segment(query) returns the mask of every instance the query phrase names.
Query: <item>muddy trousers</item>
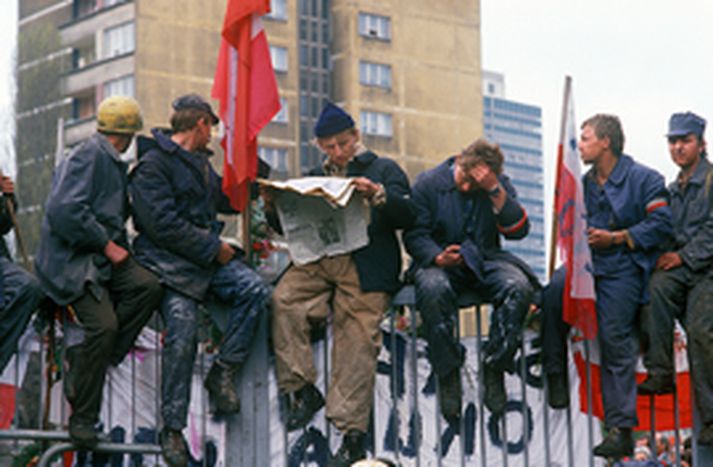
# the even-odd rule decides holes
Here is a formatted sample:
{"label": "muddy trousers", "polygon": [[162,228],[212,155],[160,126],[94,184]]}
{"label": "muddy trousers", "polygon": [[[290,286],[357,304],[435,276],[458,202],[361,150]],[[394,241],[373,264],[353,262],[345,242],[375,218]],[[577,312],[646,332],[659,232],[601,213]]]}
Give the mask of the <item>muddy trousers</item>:
{"label": "muddy trousers", "polygon": [[69,370],[72,389],[68,395],[72,411],[70,422],[78,422],[86,424],[95,424],[98,420],[106,372],[109,365],[118,365],[128,352],[142,329],[159,305],[163,292],[157,278],[130,258],[117,267],[113,267],[110,281],[102,285],[99,300],[89,291],[71,305],[84,329],[85,334],[83,342],[72,351]]}
{"label": "muddy trousers", "polygon": [[25,329],[42,296],[42,292],[38,282],[33,276],[18,265],[11,262],[3,257],[0,257],[0,286],[0,334],[0,374],[2,372],[16,350],[17,344]]}
{"label": "muddy trousers", "polygon": [[[192,379],[198,339],[200,301],[172,289],[167,289],[161,306],[161,313],[167,330],[162,357],[161,393],[162,397],[161,413],[165,427],[179,431],[186,427]],[[231,366],[241,365],[247,358],[260,318],[264,313],[269,296],[269,289],[257,273],[243,262],[236,259],[218,268],[211,280],[209,292],[213,299],[228,310],[228,324],[221,343],[218,358],[221,362]]]}
{"label": "muddy trousers", "polygon": [[683,266],[667,271],[659,270],[655,271],[649,283],[650,301],[642,310],[642,324],[646,350],[644,356],[644,362],[650,374],[672,375],[674,371],[673,358],[673,342],[674,320],[678,319],[685,328],[687,335],[687,351],[694,389],[695,399],[704,424],[713,423],[713,361],[710,357],[713,353],[713,279],[706,270],[703,274],[694,273],[688,266]]}
{"label": "muddy trousers", "polygon": [[367,431],[373,400],[377,359],[381,344],[380,322],[389,302],[389,295],[383,292],[362,292],[356,266],[349,255],[340,255],[301,266],[292,266],[284,275],[278,284],[273,295],[272,331],[279,390],[284,393],[295,391],[308,383],[315,384],[317,377],[310,338],[311,323],[322,321],[328,317],[330,307],[333,312],[332,328],[331,375],[326,404],[327,417],[342,432],[355,429],[363,432]]}

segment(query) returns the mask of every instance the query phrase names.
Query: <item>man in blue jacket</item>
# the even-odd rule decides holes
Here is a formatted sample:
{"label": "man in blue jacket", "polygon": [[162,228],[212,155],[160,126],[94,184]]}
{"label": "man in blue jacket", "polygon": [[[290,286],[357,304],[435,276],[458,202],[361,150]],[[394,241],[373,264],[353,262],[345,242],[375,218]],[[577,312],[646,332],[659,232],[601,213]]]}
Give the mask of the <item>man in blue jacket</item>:
{"label": "man in blue jacket", "polygon": [[[595,285],[598,332],[601,360],[601,390],[608,435],[594,450],[595,456],[620,458],[633,453],[632,427],[637,426],[635,369],[638,352],[636,333],[636,318],[640,305],[647,300],[646,284],[660,251],[658,247],[669,239],[671,231],[671,213],[663,177],[657,172],[634,161],[630,156],[623,154],[624,136],[619,119],[614,115],[598,114],[583,122],[578,146],[583,162],[593,167],[583,176],[583,188],[587,214],[588,242],[591,252]],[[550,392],[549,403],[556,408],[563,408],[569,404],[566,376],[567,351],[566,339],[569,329],[562,319],[562,295],[564,287],[564,269],[559,269],[543,293],[542,358]]]}
{"label": "man in blue jacket", "polygon": [[212,153],[207,147],[211,139],[211,128],[219,122],[210,105],[198,95],[190,94],[178,98],[172,103],[171,131],[152,130],[153,138],[139,138],[139,162],[130,175],[130,193],[132,197],[135,225],[139,234],[134,243],[137,260],[157,274],[165,288],[161,311],[167,330],[162,357],[162,417],[164,425],[160,435],[160,442],[166,462],[172,466],[185,466],[188,462],[188,454],[182,432],[186,424],[199,324],[199,306],[210,296],[229,308],[229,322],[217,357],[210,369],[204,383],[217,414],[230,414],[241,410],[236,385],[236,376],[246,359],[260,316],[265,310],[269,291],[259,276],[238,257],[236,250],[219,237],[224,225],[217,220],[217,212],[235,213],[221,189],[221,179],[212,168],[208,158]]}
{"label": "man in blue jacket", "polygon": [[38,282],[33,276],[12,261],[3,236],[12,230],[13,224],[8,203],[12,203],[12,209],[16,208],[17,204],[14,194],[14,183],[11,178],[0,173],[0,236],[0,375],[16,350],[17,344],[42,296],[42,292]]}
{"label": "man in blue jacket", "polygon": [[364,443],[372,406],[377,360],[381,342],[380,322],[389,303],[390,295],[398,289],[401,269],[401,254],[395,230],[409,226],[413,218],[408,179],[400,167],[392,160],[378,156],[364,147],[359,140],[360,135],[350,115],[329,102],[321,113],[314,130],[317,144],[327,157],[322,165],[309,173],[316,176],[354,177],[355,188],[371,205],[371,219],[368,229],[369,244],[351,253],[322,258],[306,265],[291,265],[274,290],[272,327],[279,389],[288,400],[287,429],[292,430],[304,427],[324,404],[323,396],[315,386],[316,378],[310,339],[310,329],[313,323],[326,320],[331,306],[333,313],[332,373],[327,398],[327,417],[345,435],[340,449],[329,461],[329,466],[348,466],[365,456]]}
{"label": "man in blue jacket", "polygon": [[413,199],[417,209],[416,223],[404,236],[406,247],[413,260],[417,305],[424,323],[429,359],[438,378],[441,410],[446,420],[455,421],[461,416],[461,387],[460,368],[464,360],[465,349],[454,335],[454,326],[458,316],[458,295],[466,290],[474,290],[494,305],[483,365],[485,378],[485,405],[494,413],[502,413],[506,403],[503,371],[513,364],[512,360],[518,346],[522,326],[538,283],[530,268],[515,256],[501,249],[500,236],[510,239],[523,239],[530,229],[525,209],[517,201],[515,189],[502,171],[504,157],[499,147],[479,138],[456,157],[451,157],[437,167],[419,175],[413,187]]}
{"label": "man in blue jacket", "polygon": [[137,263],[131,256],[125,223],[129,215],[127,188],[127,163],[121,160],[120,154],[126,151],[142,124],[138,103],[133,98],[114,96],[103,100],[97,111],[97,132],[80,146],[59,165],[55,173],[42,224],[40,245],[35,262],[35,271],[45,292],[57,305],[65,305],[74,311],[84,330],[84,338],[81,344],[67,349],[68,370],[65,381],[65,394],[72,408],[69,424],[69,435],[78,446],[91,447],[98,441],[94,427],[98,420],[106,371],[109,365],[118,365],[131,348],[135,339],[160,302],[162,291],[156,277]]}
{"label": "man in blue jacket", "polygon": [[673,219],[673,241],[658,259],[649,284],[650,302],[643,310],[644,331],[649,345],[643,359],[648,371],[647,379],[638,386],[639,394],[663,394],[674,391],[673,341],[674,319],[679,318],[687,331],[687,347],[696,403],[704,426],[698,437],[700,444],[713,445],[713,345],[713,167],[706,157],[705,120],[692,112],[672,114],[669,123],[668,142],[671,159],[681,168],[677,178],[669,186]]}

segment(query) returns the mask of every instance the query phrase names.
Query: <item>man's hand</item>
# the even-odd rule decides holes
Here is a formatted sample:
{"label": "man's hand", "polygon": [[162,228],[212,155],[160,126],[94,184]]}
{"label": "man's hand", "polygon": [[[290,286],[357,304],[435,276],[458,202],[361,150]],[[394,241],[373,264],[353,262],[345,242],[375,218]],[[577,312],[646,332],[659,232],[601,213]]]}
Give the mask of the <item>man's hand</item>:
{"label": "man's hand", "polygon": [[353,180],[353,184],[358,192],[368,199],[372,197],[379,189],[379,185],[373,182],[365,177],[358,177]]}
{"label": "man's hand", "polygon": [[681,256],[676,252],[668,252],[661,255],[658,259],[656,263],[656,268],[661,269],[666,271],[680,267],[683,263]]}
{"label": "man's hand", "polygon": [[221,242],[216,258],[219,264],[224,265],[228,263],[232,260],[236,253],[234,249],[228,244],[224,242]]}
{"label": "man's hand", "polygon": [[463,259],[460,253],[460,245],[456,244],[447,246],[439,255],[437,255],[434,261],[436,265],[443,268],[450,267],[459,266],[463,263]]}
{"label": "man's hand", "polygon": [[109,260],[113,266],[117,266],[121,264],[126,261],[129,257],[129,253],[127,250],[110,240],[104,248],[104,254]]}
{"label": "man's hand", "polygon": [[1,176],[0,177],[0,190],[4,194],[13,194],[14,192],[14,183],[13,181],[10,177],[3,175]]}
{"label": "man's hand", "polygon": [[478,187],[481,189],[489,192],[495,188],[496,188],[499,182],[497,176],[487,164],[483,163],[478,163],[468,171],[468,173]]}
{"label": "man's hand", "polygon": [[588,243],[591,248],[599,249],[608,248],[613,245],[614,241],[612,232],[608,230],[603,229],[591,228],[591,227],[587,229]]}

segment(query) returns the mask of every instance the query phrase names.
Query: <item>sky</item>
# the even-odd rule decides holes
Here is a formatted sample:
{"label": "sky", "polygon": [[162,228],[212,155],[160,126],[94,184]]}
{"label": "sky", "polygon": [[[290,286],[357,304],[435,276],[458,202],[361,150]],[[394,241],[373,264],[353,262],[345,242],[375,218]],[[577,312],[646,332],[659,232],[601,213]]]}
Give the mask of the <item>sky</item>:
{"label": "sky", "polygon": [[[671,181],[677,170],[669,159],[664,136],[671,112],[691,110],[713,121],[713,0],[599,0],[595,2],[578,0],[481,0],[481,34],[482,62],[485,69],[504,73],[507,99],[540,106],[543,110],[543,144],[547,193],[551,193],[552,168],[558,139],[564,81],[566,74],[572,77],[576,116],[579,121],[598,112],[614,113],[621,118],[626,138],[625,152],[660,171]],[[7,128],[14,90],[11,80],[11,59],[15,42],[17,9],[16,0],[0,0],[0,166],[4,171],[11,170],[7,160],[12,139]]]}

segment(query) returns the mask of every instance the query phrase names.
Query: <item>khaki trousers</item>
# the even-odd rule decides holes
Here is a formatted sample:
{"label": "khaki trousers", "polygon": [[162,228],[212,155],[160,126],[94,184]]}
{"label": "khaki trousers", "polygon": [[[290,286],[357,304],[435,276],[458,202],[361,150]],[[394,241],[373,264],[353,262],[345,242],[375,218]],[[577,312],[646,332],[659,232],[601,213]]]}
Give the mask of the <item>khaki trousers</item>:
{"label": "khaki trousers", "polygon": [[331,305],[333,312],[332,332],[333,337],[331,377],[326,403],[327,416],[342,433],[354,428],[365,433],[368,427],[373,398],[377,359],[381,344],[380,322],[389,302],[389,295],[384,292],[362,292],[356,267],[350,255],[340,255],[301,266],[293,266],[284,275],[274,291],[272,329],[276,360],[278,385],[281,392],[293,392],[308,383],[314,384],[317,376],[314,364],[310,336],[311,322],[326,319]]}

